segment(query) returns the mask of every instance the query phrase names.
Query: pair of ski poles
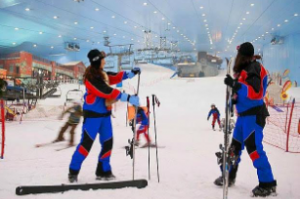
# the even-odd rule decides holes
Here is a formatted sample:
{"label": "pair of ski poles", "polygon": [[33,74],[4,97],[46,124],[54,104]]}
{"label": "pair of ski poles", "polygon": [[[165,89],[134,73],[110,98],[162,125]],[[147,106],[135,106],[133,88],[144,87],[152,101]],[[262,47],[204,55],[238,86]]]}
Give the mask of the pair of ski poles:
{"label": "pair of ski poles", "polygon": [[[156,156],[157,170],[157,174],[158,182],[160,182],[159,167],[158,149],[157,138],[156,118],[155,111],[155,107],[156,103],[159,107],[160,103],[156,95],[152,95],[153,114],[154,120],[155,141],[156,151]],[[137,131],[136,128],[137,112],[138,110],[136,106],[135,113],[135,117],[133,123],[134,130],[133,141],[133,173],[133,181],[135,178],[135,153],[136,135]],[[148,178],[151,179],[150,168],[150,146],[148,146]],[[137,91],[136,95],[138,96],[139,94],[140,78],[140,74],[139,72],[138,78]],[[149,114],[150,106],[149,97],[147,97],[147,106]],[[148,130],[148,137],[149,135],[149,128]]]}

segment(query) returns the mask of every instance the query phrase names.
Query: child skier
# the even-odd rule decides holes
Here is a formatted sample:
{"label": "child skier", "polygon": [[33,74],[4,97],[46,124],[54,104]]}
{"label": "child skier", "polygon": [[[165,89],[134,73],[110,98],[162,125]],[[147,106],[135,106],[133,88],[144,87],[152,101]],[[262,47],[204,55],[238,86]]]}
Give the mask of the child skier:
{"label": "child skier", "polygon": [[[139,107],[138,106],[137,114],[137,118],[136,124],[140,124],[140,125],[137,131],[137,135],[135,143],[136,146],[139,146],[139,138],[141,134],[144,134],[145,137],[147,142],[143,147],[145,147],[151,145],[151,141],[147,133],[147,131],[149,127],[149,121],[148,117],[143,108]],[[130,124],[132,127],[133,132],[134,132],[133,119]]]}
{"label": "child skier", "polygon": [[212,104],[211,107],[211,109],[208,115],[207,120],[209,120],[210,116],[213,115],[212,128],[214,131],[215,129],[215,122],[217,121],[219,126],[219,130],[221,131],[220,116],[219,110],[216,108],[215,104]]}
{"label": "child skier", "polygon": [[[261,57],[257,55],[254,56],[254,48],[252,44],[248,42],[241,44],[238,48],[238,52],[233,69],[235,74],[233,79],[228,73],[224,81],[227,86],[231,87],[235,95],[234,100],[236,104],[236,108],[238,115],[230,147],[232,151],[230,155],[234,155],[236,160],[229,170],[229,186],[234,184],[240,160],[240,156],[245,146],[253,164],[253,165],[257,170],[259,185],[252,190],[253,195],[265,197],[271,195],[276,194],[276,189],[277,183],[273,175],[272,169],[262,144],[263,138],[263,132],[266,122],[265,123],[266,118],[269,114],[264,101],[267,85],[267,73],[263,65],[256,61],[256,59],[261,59]],[[219,186],[223,186],[223,176],[217,178],[214,183]]]}
{"label": "child skier", "polygon": [[82,110],[81,103],[79,100],[73,102],[73,106],[69,108],[60,115],[61,120],[66,113],[70,113],[69,119],[61,129],[58,135],[58,137],[52,142],[58,142],[63,141],[65,140],[63,135],[68,128],[71,127],[70,133],[70,137],[69,146],[73,146],[74,144],[74,140],[75,130],[80,121],[80,117],[82,116]]}

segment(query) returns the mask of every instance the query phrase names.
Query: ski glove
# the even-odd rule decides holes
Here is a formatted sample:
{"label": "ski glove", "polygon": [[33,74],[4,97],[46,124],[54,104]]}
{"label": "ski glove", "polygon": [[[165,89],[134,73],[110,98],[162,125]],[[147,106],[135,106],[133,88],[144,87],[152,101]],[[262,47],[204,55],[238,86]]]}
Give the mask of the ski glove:
{"label": "ski glove", "polygon": [[121,97],[120,100],[124,102],[128,101],[129,103],[135,106],[139,106],[139,97],[137,96],[131,96],[126,93],[121,93]]}
{"label": "ski glove", "polygon": [[141,69],[138,67],[133,68],[130,72],[127,73],[128,78],[132,79],[136,74],[140,74],[141,73]]}
{"label": "ski glove", "polygon": [[240,89],[241,88],[241,84],[240,83],[239,84],[237,80],[232,78],[229,74],[227,74],[225,80],[224,78],[224,83],[235,90],[236,91]]}

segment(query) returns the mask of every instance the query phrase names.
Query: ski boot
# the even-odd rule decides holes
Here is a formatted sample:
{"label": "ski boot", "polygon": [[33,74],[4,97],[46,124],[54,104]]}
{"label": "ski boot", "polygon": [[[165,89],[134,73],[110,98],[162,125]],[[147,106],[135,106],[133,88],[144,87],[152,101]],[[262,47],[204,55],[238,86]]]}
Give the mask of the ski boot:
{"label": "ski boot", "polygon": [[116,177],[110,172],[112,171],[108,172],[104,174],[96,176],[96,180],[104,180],[108,181],[116,179]]}
{"label": "ski boot", "polygon": [[269,195],[275,196],[277,195],[276,191],[276,187],[277,185],[276,181],[274,181],[270,183],[259,183],[259,185],[255,187],[252,191],[253,197],[262,197],[271,196]]}
{"label": "ski boot", "polygon": [[73,183],[78,181],[77,177],[79,176],[75,174],[68,174],[68,178],[70,183]]}
{"label": "ski boot", "polygon": [[[215,180],[214,183],[215,185],[219,186],[223,186],[223,176],[221,176]],[[231,179],[229,178],[228,186],[230,187],[235,184],[235,179]]]}
{"label": "ski boot", "polygon": [[135,142],[135,146],[139,146],[140,142],[139,144],[139,140],[136,140]]}

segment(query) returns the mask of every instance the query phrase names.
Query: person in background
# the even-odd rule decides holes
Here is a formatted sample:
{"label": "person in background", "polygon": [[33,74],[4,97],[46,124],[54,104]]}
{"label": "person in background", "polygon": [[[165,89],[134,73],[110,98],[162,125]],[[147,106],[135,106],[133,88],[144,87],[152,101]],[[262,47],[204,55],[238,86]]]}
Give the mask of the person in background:
{"label": "person in background", "polygon": [[211,107],[211,109],[208,115],[207,120],[209,120],[210,116],[213,115],[212,128],[214,131],[215,129],[215,124],[217,120],[219,126],[219,130],[221,131],[220,116],[220,115],[219,111],[215,105],[216,104],[212,104]]}
{"label": "person in background", "polygon": [[70,107],[61,114],[60,119],[64,119],[63,118],[66,113],[70,113],[69,119],[61,129],[58,135],[58,137],[52,142],[58,142],[63,141],[65,140],[64,135],[65,131],[70,127],[71,127],[70,133],[70,137],[69,146],[73,146],[74,144],[74,142],[75,130],[80,121],[82,114],[81,100],[77,100],[73,101],[73,106]]}

